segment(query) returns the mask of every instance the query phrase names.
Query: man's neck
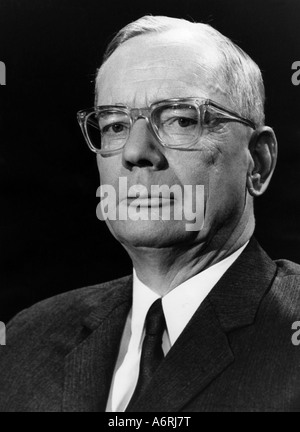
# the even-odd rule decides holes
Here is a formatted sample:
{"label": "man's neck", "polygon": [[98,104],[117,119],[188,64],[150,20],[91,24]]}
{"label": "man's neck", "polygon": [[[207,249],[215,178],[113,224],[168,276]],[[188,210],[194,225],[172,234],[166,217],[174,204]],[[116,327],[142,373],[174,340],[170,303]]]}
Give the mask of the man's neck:
{"label": "man's neck", "polygon": [[250,239],[253,234],[254,228],[254,218],[249,220],[245,226],[240,226],[233,230],[230,235],[225,235],[221,233],[216,233],[212,238],[202,242],[186,246],[163,248],[140,248],[134,249],[125,247],[131,258],[138,278],[146,285],[159,295],[164,296],[179,285],[197,274],[228,257],[243,246]]}

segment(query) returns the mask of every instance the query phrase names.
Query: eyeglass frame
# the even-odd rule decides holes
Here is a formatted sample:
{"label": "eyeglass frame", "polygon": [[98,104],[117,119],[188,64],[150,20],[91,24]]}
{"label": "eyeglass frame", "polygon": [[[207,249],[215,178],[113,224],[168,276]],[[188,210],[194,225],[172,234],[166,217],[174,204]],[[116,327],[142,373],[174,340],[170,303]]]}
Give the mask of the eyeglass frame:
{"label": "eyeglass frame", "polygon": [[[134,123],[139,119],[145,119],[150,127],[150,130],[163,147],[181,150],[189,150],[189,147],[172,146],[164,143],[155,129],[155,124],[152,120],[153,112],[158,108],[164,105],[176,103],[192,103],[196,108],[200,118],[203,122],[203,116],[205,112],[202,107],[211,107],[220,111],[225,117],[221,120],[233,121],[238,122],[250,127],[255,130],[256,126],[254,122],[246,118],[241,116],[235,112],[226,108],[210,99],[195,97],[190,97],[186,98],[172,98],[152,103],[149,107],[141,108],[132,108],[123,104],[95,106],[85,110],[81,110],[77,112],[77,119],[86,142],[91,151],[97,154],[106,155],[118,152],[124,148],[129,138]],[[91,142],[87,129],[87,120],[90,115],[107,109],[107,110],[116,109],[122,111],[128,115],[131,121],[130,124],[130,130],[127,139],[122,146],[117,149],[109,150],[105,150],[97,149]],[[198,137],[188,146],[192,146],[200,138]],[[133,117],[132,113],[134,112],[138,113]]]}

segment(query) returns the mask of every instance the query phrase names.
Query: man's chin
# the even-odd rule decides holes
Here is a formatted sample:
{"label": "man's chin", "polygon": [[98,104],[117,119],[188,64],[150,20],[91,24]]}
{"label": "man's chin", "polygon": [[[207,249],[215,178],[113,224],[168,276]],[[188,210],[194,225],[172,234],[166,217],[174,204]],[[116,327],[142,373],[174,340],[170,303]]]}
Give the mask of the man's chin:
{"label": "man's chin", "polygon": [[178,244],[187,243],[193,239],[197,233],[186,230],[186,222],[182,221],[164,221],[107,221],[107,224],[110,230],[116,239],[126,247],[164,248],[168,247],[172,247]]}

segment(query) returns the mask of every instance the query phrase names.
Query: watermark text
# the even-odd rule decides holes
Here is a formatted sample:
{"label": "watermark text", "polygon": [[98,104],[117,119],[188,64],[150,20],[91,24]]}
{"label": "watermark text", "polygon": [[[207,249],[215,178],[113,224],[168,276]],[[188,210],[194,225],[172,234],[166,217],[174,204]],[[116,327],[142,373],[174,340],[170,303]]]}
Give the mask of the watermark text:
{"label": "watermark text", "polygon": [[152,185],[148,188],[141,184],[137,184],[133,185],[128,188],[128,182],[126,177],[120,177],[117,190],[114,186],[106,184],[100,186],[97,190],[96,196],[100,198],[100,202],[96,209],[96,213],[99,220],[104,221],[125,221],[129,220],[134,221],[159,221],[182,220],[186,222],[185,227],[186,231],[200,231],[203,227],[204,223],[205,203],[204,185]]}
{"label": "watermark text", "polygon": [[4,323],[0,321],[0,345],[6,345],[6,327]]}
{"label": "watermark text", "polygon": [[296,86],[300,85],[300,61],[295,61],[292,65],[292,70],[294,70],[295,71],[292,76],[292,84]]}
{"label": "watermark text", "polygon": [[0,61],[0,85],[6,85],[6,67],[4,62]]}

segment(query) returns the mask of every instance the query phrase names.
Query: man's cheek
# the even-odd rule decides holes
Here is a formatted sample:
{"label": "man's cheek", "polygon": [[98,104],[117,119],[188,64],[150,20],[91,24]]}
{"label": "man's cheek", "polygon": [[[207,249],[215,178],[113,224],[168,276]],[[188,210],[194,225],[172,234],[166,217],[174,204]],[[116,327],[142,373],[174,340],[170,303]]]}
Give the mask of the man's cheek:
{"label": "man's cheek", "polygon": [[117,182],[119,177],[119,173],[117,169],[117,163],[113,163],[112,161],[106,161],[98,160],[98,167],[100,178],[100,183],[103,184],[109,184],[113,185]]}
{"label": "man's cheek", "polygon": [[234,142],[231,136],[231,141],[227,140],[223,137],[222,139],[212,139],[208,141],[207,146],[207,161],[209,164],[214,166],[214,172],[221,172],[225,175],[230,174],[231,177],[237,181],[239,177],[247,171],[248,163],[247,149],[242,143]]}
{"label": "man's cheek", "polygon": [[201,148],[202,160],[207,168],[213,167],[218,170],[220,166],[224,164],[225,159],[229,150],[228,148],[224,147],[224,142],[220,135],[216,136],[210,136],[205,139],[202,144]]}

